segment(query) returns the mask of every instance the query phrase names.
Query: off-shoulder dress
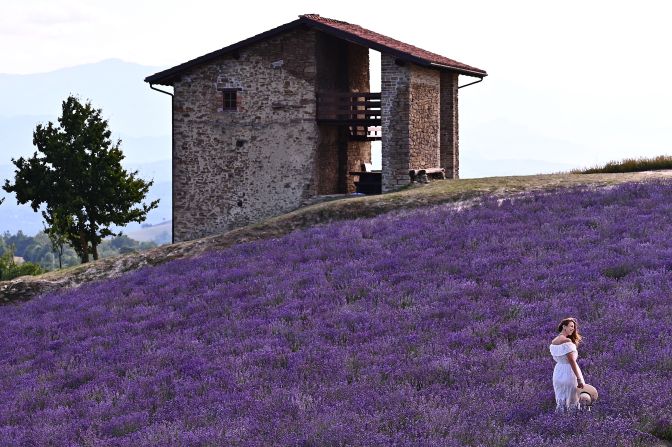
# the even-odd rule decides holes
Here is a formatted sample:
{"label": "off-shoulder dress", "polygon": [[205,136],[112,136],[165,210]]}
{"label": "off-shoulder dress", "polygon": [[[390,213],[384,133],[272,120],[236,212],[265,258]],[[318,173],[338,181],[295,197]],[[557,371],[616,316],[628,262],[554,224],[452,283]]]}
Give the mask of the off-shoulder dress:
{"label": "off-shoulder dress", "polygon": [[[555,393],[556,405],[556,411],[560,412],[577,409],[579,408],[579,392],[577,387],[578,383],[577,378],[573,371],[569,362],[568,355],[573,352],[575,361],[578,357],[578,351],[576,346],[573,342],[569,341],[558,345],[550,344],[550,351],[556,363],[553,374],[553,385]],[[577,369],[579,373],[579,378],[584,382],[581,370],[577,363]]]}

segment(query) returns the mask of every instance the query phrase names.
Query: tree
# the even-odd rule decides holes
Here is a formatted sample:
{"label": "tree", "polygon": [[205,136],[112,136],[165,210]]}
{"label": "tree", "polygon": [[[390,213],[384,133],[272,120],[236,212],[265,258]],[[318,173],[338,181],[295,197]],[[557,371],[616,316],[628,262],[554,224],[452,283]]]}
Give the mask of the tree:
{"label": "tree", "polygon": [[38,124],[33,133],[33,142],[37,150],[30,159],[20,158],[11,162],[16,166],[14,185],[6,180],[3,190],[16,193],[17,202],[21,204],[29,203],[36,213],[42,204],[47,205],[42,213],[50,233],[55,232],[64,235],[84,263],[89,261],[89,252],[98,260],[98,246],[104,237],[116,234],[109,227],[113,224],[122,226],[132,221],[143,222],[148,212],[157,207],[159,200],[154,200],[148,205],[142,203],[153,181],[147,182],[136,177],[137,171],[129,172],[123,169],[120,162],[125,158],[120,148],[121,140],[111,143],[107,120],[102,119],[102,109],[94,109],[89,101],[82,105],[77,97],[69,96],[62,104],[62,113],[57,126],[50,122],[45,126]]}
{"label": "tree", "polygon": [[68,241],[67,235],[67,229],[73,225],[69,216],[62,217],[55,213],[52,217],[52,224],[49,228],[45,228],[45,233],[47,234],[51,244],[52,250],[58,257],[59,263],[59,269],[62,269],[62,261],[65,248]]}

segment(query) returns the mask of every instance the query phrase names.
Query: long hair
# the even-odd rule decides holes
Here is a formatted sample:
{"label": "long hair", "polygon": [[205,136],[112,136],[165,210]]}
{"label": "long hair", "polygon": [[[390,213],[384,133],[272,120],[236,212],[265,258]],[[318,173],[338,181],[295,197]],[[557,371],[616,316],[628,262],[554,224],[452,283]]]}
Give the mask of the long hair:
{"label": "long hair", "polygon": [[575,331],[568,337],[577,347],[582,339],[582,337],[579,332],[579,328],[578,323],[576,319],[572,317],[569,317],[562,320],[558,326],[558,332],[562,332],[563,326],[569,325],[569,322],[573,322],[575,326]]}

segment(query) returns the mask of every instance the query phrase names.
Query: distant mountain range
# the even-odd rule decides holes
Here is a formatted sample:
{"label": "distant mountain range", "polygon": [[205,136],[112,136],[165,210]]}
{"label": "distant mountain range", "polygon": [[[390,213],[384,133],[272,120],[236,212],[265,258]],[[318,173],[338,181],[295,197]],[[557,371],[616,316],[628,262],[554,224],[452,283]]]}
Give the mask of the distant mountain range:
{"label": "distant mountain range", "polygon": [[126,235],[139,242],[154,242],[158,244],[171,243],[172,241],[172,221],[168,220],[155,225],[145,225],[139,230],[134,230]]}
{"label": "distant mountain range", "polygon": [[[530,175],[566,171],[589,164],[586,156],[587,148],[570,141],[545,136],[527,127],[506,119],[501,118],[484,122],[474,126],[460,129],[460,178],[520,175]],[[577,160],[574,164],[566,163],[568,159]]]}
{"label": "distant mountain range", "polygon": [[0,165],[9,164],[9,159],[31,154],[34,149],[32,145],[32,132],[37,124],[56,120],[60,114],[62,101],[70,94],[75,94],[83,100],[90,100],[93,106],[102,109],[103,116],[108,119],[113,139],[122,138],[122,148],[128,162],[141,163],[170,159],[171,112],[170,107],[170,97],[152,90],[143,80],[147,75],[160,71],[162,67],[143,66],[112,59],[97,63],[68,68],[42,74],[16,75],[0,74],[0,132]]}

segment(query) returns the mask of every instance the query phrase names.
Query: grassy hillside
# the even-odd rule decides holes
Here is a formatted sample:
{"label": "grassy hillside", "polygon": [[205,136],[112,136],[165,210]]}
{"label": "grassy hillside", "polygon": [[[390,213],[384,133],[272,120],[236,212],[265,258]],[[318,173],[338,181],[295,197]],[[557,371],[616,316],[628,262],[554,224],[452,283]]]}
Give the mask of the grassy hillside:
{"label": "grassy hillside", "polygon": [[401,191],[375,196],[347,198],[314,204],[260,223],[207,238],[164,246],[138,254],[131,254],[103,260],[46,274],[39,277],[27,277],[10,282],[0,283],[0,303],[24,300],[41,293],[75,286],[94,280],[112,278],[147,265],[157,265],[171,260],[200,255],[208,251],[224,249],[237,243],[282,236],[296,230],[336,221],[376,216],[390,211],[450,203],[460,208],[471,206],[485,196],[507,197],[538,191],[547,191],[580,185],[589,188],[607,187],[626,182],[641,182],[656,179],[672,178],[672,170],[650,172],[639,172],[612,174],[568,174],[498,177],[437,181],[424,185],[416,185]]}
{"label": "grassy hillside", "polygon": [[[370,218],[333,222],[146,268],[112,279],[2,307],[0,323],[0,435],[4,445],[129,445],[334,446],[338,445],[459,446],[653,446],[672,439],[672,350],[667,334],[672,333],[672,182],[667,179],[595,189],[584,186],[534,192],[506,199],[491,194],[459,212],[450,204],[400,209]],[[547,348],[559,319],[575,315],[586,340],[579,348],[579,363],[588,382],[599,388],[601,397],[591,413],[555,416],[551,377],[554,363]],[[395,201],[431,202],[444,182],[436,182],[417,195],[411,190],[367,204],[382,209]],[[316,205],[309,217],[345,208],[351,201]],[[274,228],[266,222],[266,237]],[[505,187],[516,189],[514,178]]]}

